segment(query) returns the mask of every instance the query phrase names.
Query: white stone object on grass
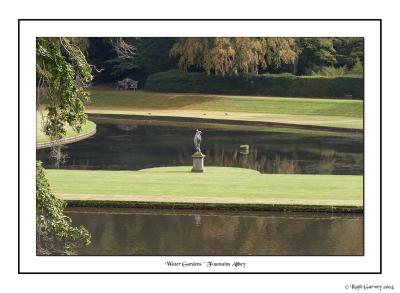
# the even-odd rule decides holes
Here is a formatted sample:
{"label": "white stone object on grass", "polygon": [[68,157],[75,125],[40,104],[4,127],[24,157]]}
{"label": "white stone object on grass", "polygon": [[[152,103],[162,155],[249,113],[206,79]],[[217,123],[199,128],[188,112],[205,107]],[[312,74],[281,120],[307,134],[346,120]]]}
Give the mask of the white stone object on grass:
{"label": "white stone object on grass", "polygon": [[200,152],[196,152],[192,155],[193,161],[193,167],[191,171],[194,172],[204,172],[204,161],[205,155]]}

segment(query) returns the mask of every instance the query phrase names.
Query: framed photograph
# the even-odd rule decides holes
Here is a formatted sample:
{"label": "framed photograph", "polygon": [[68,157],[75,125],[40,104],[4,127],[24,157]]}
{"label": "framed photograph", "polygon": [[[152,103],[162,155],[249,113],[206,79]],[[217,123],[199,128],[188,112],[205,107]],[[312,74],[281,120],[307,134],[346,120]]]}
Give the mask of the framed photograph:
{"label": "framed photograph", "polygon": [[323,273],[382,273],[381,228],[381,20],[220,20],[59,20],[19,19],[19,158],[20,191],[19,196],[19,273],[262,273],[266,274]]}

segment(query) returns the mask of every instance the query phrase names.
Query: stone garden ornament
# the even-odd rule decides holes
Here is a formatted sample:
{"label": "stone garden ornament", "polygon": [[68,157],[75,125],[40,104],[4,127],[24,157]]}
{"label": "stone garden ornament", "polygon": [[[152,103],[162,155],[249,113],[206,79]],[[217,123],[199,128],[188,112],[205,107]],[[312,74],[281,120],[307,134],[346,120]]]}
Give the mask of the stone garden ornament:
{"label": "stone garden ornament", "polygon": [[202,139],[201,135],[202,133],[200,130],[196,129],[196,132],[194,136],[194,144],[196,152],[192,155],[193,161],[193,167],[191,171],[194,172],[204,172],[204,159],[205,155],[201,153],[201,149],[200,147]]}
{"label": "stone garden ornament", "polygon": [[201,135],[202,131],[201,131],[197,129],[196,128],[196,132],[194,138],[194,143],[196,152],[200,152],[201,154],[200,144],[201,146],[201,139],[202,141]]}

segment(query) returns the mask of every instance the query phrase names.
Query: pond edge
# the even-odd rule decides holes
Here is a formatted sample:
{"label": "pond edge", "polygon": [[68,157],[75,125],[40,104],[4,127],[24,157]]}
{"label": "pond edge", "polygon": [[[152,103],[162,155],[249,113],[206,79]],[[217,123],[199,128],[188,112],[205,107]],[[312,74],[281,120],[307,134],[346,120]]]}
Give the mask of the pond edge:
{"label": "pond edge", "polygon": [[54,146],[58,146],[72,143],[83,140],[92,136],[96,134],[96,128],[92,130],[91,131],[74,136],[66,138],[63,138],[59,140],[48,141],[44,142],[37,142],[36,145],[36,149],[41,149],[48,148]]}
{"label": "pond edge", "polygon": [[232,125],[245,125],[249,126],[270,127],[282,128],[301,129],[305,130],[326,131],[336,132],[353,133],[363,133],[364,129],[350,128],[345,128],[325,126],[315,125],[309,125],[286,123],[274,122],[258,121],[254,121],[223,119],[204,118],[192,117],[168,116],[150,116],[135,114],[113,114],[109,113],[105,114],[101,113],[89,112],[91,113],[87,113],[90,119],[103,119],[107,118],[112,119],[128,119],[145,120],[143,121],[151,120],[160,121],[181,122],[204,123],[216,123]]}
{"label": "pond edge", "polygon": [[82,200],[63,200],[67,203],[67,207],[82,207],[127,208],[165,209],[180,209],[203,210],[218,210],[241,211],[269,211],[292,212],[311,212],[334,213],[363,213],[363,206],[342,206],[320,205],[303,205],[261,204],[234,204],[212,203],[204,203],[166,202],[148,202],[132,201]]}

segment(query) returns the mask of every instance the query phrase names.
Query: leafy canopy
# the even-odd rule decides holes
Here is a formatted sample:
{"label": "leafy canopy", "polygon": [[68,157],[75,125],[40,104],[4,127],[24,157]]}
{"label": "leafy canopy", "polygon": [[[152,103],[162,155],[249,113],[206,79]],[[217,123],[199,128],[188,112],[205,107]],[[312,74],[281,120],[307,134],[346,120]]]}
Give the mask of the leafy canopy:
{"label": "leafy canopy", "polygon": [[[52,141],[62,138],[66,133],[67,124],[77,131],[80,131],[87,118],[84,112],[84,101],[90,99],[85,87],[92,79],[91,68],[80,48],[86,48],[88,43],[80,39],[62,37],[58,38],[36,38],[37,101],[39,109],[42,101],[47,111],[44,133],[49,136]],[[76,246],[90,243],[90,233],[82,226],[78,228],[71,226],[71,219],[63,213],[65,203],[52,194],[41,163],[36,162],[36,204],[37,254],[72,254]],[[60,147],[53,146],[53,150],[60,151]]]}
{"label": "leafy canopy", "polygon": [[178,66],[187,71],[191,66],[203,68],[209,74],[213,73],[217,75],[222,74],[237,75],[242,72],[245,73],[258,73],[259,68],[264,69],[271,65],[279,67],[283,64],[293,63],[297,55],[296,43],[295,38],[259,38],[237,37],[219,37],[215,38],[181,38],[176,42],[171,50],[171,56],[178,57]]}
{"label": "leafy canopy", "polygon": [[89,100],[89,94],[86,90],[85,86],[92,81],[91,68],[80,48],[83,46],[80,38],[69,38],[65,37],[53,38],[45,38],[41,37],[36,39],[36,66],[38,89],[37,99],[38,105],[42,102],[46,105],[47,115],[47,120],[44,131],[52,140],[61,138],[66,134],[66,130],[65,126],[68,124],[74,129],[79,132],[82,126],[86,121],[87,117],[84,111],[84,102]]}

